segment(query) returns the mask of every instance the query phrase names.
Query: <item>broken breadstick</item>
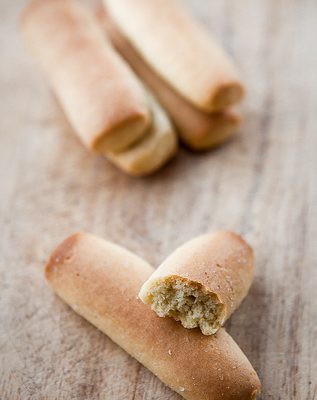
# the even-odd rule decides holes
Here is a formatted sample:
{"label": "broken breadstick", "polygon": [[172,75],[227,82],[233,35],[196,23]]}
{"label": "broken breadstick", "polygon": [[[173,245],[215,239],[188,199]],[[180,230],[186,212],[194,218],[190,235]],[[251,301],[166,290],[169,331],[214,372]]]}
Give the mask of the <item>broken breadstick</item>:
{"label": "broken breadstick", "polygon": [[237,234],[224,231],[200,236],[186,243],[174,251],[157,269],[153,274],[143,285],[139,294],[140,299],[146,304],[150,304],[152,309],[161,317],[169,316],[181,322],[185,328],[200,328],[203,334],[210,335],[215,333],[238,307],[250,288],[253,279],[254,261],[253,252],[249,245]]}
{"label": "broken breadstick", "polygon": [[180,2],[176,0],[104,0],[105,6],[119,28],[154,71],[158,74],[181,95],[197,107],[208,112],[222,110],[242,99],[244,92],[244,88],[231,61],[207,30],[201,25],[185,10]]}
{"label": "broken breadstick", "polygon": [[123,56],[143,82],[151,89],[170,116],[176,127],[182,141],[193,150],[203,150],[214,147],[221,144],[233,136],[237,131],[241,122],[240,116],[234,111],[229,109],[220,112],[210,113],[203,112],[194,106],[181,96],[149,66],[118,28],[108,15],[103,9],[99,9],[97,15],[108,36],[119,53]]}
{"label": "broken breadstick", "polygon": [[113,163],[130,175],[135,176],[143,176],[148,175],[156,171],[169,160],[175,154],[178,147],[177,136],[173,127],[166,113],[149,92],[148,91],[149,102],[152,112],[152,124],[147,134],[127,149],[119,153],[108,153],[107,156]]}
{"label": "broken breadstick", "polygon": [[150,125],[150,115],[145,94],[143,89],[128,66],[105,39],[102,31],[93,13],[75,0],[33,0],[26,8],[22,17],[22,30],[28,44],[62,106],[74,129],[84,144],[90,149],[100,153],[123,150],[143,136]]}
{"label": "broken breadstick", "polygon": [[255,371],[241,350],[225,330],[221,328],[214,336],[204,336],[197,330],[187,330],[170,318],[160,318],[136,297],[143,282],[147,280],[154,270],[150,265],[135,255],[123,248],[86,233],[77,233],[65,240],[52,254],[46,267],[46,276],[56,293],[79,314],[98,328],[160,378],[163,382],[188,400],[254,400],[260,389],[260,383]]}

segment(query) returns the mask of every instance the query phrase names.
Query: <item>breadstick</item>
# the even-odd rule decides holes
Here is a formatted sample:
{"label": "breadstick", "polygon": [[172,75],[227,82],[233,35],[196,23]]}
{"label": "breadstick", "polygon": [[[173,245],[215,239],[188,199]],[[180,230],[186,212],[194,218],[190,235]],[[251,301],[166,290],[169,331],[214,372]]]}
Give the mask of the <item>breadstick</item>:
{"label": "breadstick", "polygon": [[107,155],[110,160],[121,169],[133,176],[143,176],[148,175],[156,171],[170,159],[175,154],[178,147],[177,136],[166,113],[149,92],[148,91],[149,101],[152,112],[152,124],[147,134],[136,143],[127,149],[119,153],[108,153]]}
{"label": "breadstick", "polygon": [[26,8],[22,17],[22,29],[27,43],[33,52],[35,58],[42,68],[50,85],[58,98],[70,122],[84,144],[91,150],[102,153],[106,151],[119,151],[126,148],[143,136],[150,123],[150,116],[144,91],[128,66],[115,51],[110,44],[106,42],[102,31],[93,13],[87,9],[75,0],[33,0]]}
{"label": "breadstick", "polygon": [[151,68],[138,53],[119,30],[104,10],[100,9],[97,15],[113,44],[134,70],[136,73],[153,92],[169,114],[177,129],[181,139],[185,144],[194,150],[203,150],[217,146],[232,137],[237,131],[240,125],[241,119],[235,111],[231,110],[227,110],[210,114],[202,111],[192,105],[181,96],[156,73]]}
{"label": "breadstick", "polygon": [[208,112],[221,110],[237,102],[242,98],[244,90],[233,65],[229,58],[206,29],[202,26],[184,9],[178,0],[104,0],[104,4],[117,25],[150,66],[181,95],[197,107]]}
{"label": "breadstick", "polygon": [[141,289],[139,295],[143,302],[151,305],[152,309],[160,316],[169,316],[180,321],[185,328],[200,328],[203,334],[210,335],[215,333],[238,307],[250,288],[253,278],[254,263],[253,252],[247,243],[237,234],[230,232],[216,232],[218,233],[200,236],[186,243],[174,251],[158,268],[144,284]]}
{"label": "breadstick", "polygon": [[199,330],[187,330],[170,318],[160,318],[136,297],[143,282],[154,272],[150,265],[135,255],[118,246],[86,233],[77,233],[65,240],[53,253],[46,267],[46,277],[58,295],[78,313],[106,334],[115,342],[149,369],[167,385],[188,400],[246,400],[255,399],[260,389],[260,382],[250,363],[237,345],[224,329],[220,329],[215,336],[202,336]]}

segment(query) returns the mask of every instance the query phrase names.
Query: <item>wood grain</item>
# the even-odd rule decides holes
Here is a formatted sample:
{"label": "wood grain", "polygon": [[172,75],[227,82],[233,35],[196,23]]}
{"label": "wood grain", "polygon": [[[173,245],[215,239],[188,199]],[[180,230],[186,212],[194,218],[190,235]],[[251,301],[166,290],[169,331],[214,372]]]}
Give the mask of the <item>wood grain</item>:
{"label": "wood grain", "polygon": [[25,1],[1,0],[0,7],[1,145],[0,150],[1,201],[0,334],[0,397],[5,400],[28,399],[83,399],[170,400],[179,398],[149,372],[55,297],[43,278],[43,265],[53,247],[67,235],[75,230],[87,230],[125,246],[156,265],[181,243],[201,233],[218,229],[232,229],[244,234],[256,249],[257,267],[255,282],[247,299],[227,324],[228,330],[251,360],[263,383],[262,399],[317,400],[317,269],[317,179],[317,76],[316,69],[317,5],[315,0],[299,0],[188,1],[193,11],[210,27],[236,59],[249,89],[244,108],[246,120],[239,137],[219,150],[199,155],[182,150],[174,161],[153,177],[139,180],[125,176],[101,157],[90,155],[75,138],[56,102],[23,46],[17,27],[17,18]]}

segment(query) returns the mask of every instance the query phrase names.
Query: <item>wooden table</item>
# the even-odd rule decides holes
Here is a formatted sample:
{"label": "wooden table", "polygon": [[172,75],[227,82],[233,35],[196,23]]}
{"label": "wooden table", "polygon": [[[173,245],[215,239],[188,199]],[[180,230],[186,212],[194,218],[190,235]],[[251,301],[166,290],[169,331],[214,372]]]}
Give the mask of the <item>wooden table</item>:
{"label": "wooden table", "polygon": [[100,332],[73,312],[55,296],[43,278],[43,265],[51,251],[64,237],[77,230],[87,230],[125,246],[156,265],[181,243],[201,233],[218,229],[231,229],[242,233],[255,247],[257,258],[256,278],[249,295],[227,325],[228,330],[252,362],[263,383],[262,399],[289,399],[308,400],[317,399],[317,176],[317,4],[315,0],[298,0],[188,1],[193,11],[213,30],[237,61],[248,87],[248,96],[244,106],[245,122],[240,135],[229,144],[215,151],[197,155],[182,149],[175,160],[152,178],[133,179],[126,176],[101,157],[89,154],[76,139],[48,88],[23,47],[16,20],[25,1],[1,0],[0,7],[1,147],[0,152],[1,195],[0,344],[0,396],[1,400],[32,399],[106,399],[141,400],[175,399],[180,398]]}

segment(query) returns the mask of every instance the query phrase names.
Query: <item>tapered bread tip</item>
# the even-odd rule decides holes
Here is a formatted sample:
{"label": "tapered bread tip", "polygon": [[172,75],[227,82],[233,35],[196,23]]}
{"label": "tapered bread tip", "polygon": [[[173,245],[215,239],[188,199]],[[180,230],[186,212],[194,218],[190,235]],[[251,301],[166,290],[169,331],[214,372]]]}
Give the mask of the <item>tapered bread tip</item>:
{"label": "tapered bread tip", "polygon": [[253,278],[254,258],[252,249],[240,236],[232,232],[221,231],[216,233],[200,236],[184,244],[177,249],[161,264],[153,274],[143,285],[139,293],[139,297],[145,304],[149,304],[154,311],[161,317],[171,317],[181,322],[185,328],[200,328],[203,334],[212,335],[218,330],[238,307],[250,288]]}
{"label": "tapered bread tip", "polygon": [[63,264],[71,260],[72,256],[73,249],[74,249],[77,241],[81,239],[79,238],[87,234],[83,232],[75,232],[67,238],[54,249],[46,264],[44,268],[44,273],[47,280],[50,281],[56,265]]}

